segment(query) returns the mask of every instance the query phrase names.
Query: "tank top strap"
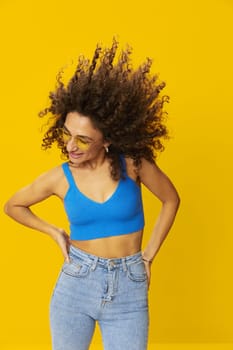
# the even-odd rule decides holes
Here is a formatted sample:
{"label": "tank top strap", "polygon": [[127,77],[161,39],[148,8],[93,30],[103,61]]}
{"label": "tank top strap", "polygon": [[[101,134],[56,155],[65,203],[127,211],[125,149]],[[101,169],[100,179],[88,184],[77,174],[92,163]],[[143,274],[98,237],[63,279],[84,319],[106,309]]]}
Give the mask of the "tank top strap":
{"label": "tank top strap", "polygon": [[70,186],[75,186],[76,188],[76,185],[74,179],[74,178],[70,169],[69,166],[68,162],[66,162],[62,164],[62,168],[66,177],[67,180]]}
{"label": "tank top strap", "polygon": [[127,176],[127,171],[126,162],[125,158],[123,154],[120,154],[120,160],[121,162],[123,175]]}

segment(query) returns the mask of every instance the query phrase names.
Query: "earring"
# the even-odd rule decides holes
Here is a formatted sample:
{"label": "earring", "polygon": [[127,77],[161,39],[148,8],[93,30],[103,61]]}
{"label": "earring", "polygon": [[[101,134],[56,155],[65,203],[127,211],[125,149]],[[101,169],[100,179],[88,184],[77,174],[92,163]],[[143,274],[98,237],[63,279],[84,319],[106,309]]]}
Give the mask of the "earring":
{"label": "earring", "polygon": [[109,151],[108,146],[107,146],[104,147],[107,154]]}

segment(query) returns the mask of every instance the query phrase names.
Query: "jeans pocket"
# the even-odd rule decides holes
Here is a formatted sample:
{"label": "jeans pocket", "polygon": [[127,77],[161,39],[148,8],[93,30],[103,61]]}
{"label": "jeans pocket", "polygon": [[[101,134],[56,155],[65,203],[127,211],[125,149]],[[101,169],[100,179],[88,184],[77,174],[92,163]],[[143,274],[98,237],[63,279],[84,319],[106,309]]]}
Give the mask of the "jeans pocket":
{"label": "jeans pocket", "polygon": [[67,275],[75,277],[84,277],[88,275],[90,268],[90,266],[82,262],[76,262],[71,259],[72,260],[68,263],[69,262],[64,262],[62,269],[63,272]]}
{"label": "jeans pocket", "polygon": [[132,281],[139,282],[143,282],[147,280],[147,275],[146,273],[145,266],[142,260],[138,261],[128,265],[128,276]]}

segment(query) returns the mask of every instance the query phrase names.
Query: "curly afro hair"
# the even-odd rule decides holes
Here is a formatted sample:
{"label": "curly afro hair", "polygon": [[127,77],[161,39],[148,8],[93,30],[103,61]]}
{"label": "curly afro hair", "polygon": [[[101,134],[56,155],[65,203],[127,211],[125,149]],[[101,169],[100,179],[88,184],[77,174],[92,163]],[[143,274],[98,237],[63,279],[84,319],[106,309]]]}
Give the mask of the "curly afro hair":
{"label": "curly afro hair", "polygon": [[50,106],[39,112],[40,118],[48,114],[52,115],[52,124],[44,135],[42,146],[44,150],[50,147],[55,141],[65,157],[67,154],[66,147],[57,130],[64,125],[67,113],[75,111],[90,118],[94,126],[102,132],[104,139],[110,143],[109,152],[105,155],[110,158],[111,174],[114,179],[119,179],[122,172],[119,154],[132,158],[136,169],[140,166],[142,157],[152,162],[156,159],[157,153],[163,151],[164,147],[161,141],[162,138],[169,138],[167,129],[163,122],[167,113],[163,110],[164,102],[169,102],[169,96],[160,96],[160,92],[165,86],[165,82],[158,82],[158,75],[150,75],[152,60],[148,57],[137,69],[133,69],[130,58],[132,51],[129,46],[122,50],[116,59],[116,54],[118,47],[118,43],[114,37],[110,48],[104,48],[98,43],[91,61],[83,56],[79,56],[77,65],[74,74],[65,86],[63,79],[63,69],[58,73],[55,91],[49,93]]}

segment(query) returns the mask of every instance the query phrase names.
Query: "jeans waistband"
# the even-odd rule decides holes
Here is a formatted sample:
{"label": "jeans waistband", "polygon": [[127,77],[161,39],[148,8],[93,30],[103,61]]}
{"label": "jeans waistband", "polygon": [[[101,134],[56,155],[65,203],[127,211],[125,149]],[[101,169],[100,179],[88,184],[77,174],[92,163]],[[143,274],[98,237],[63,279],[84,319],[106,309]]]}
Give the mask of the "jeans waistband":
{"label": "jeans waistband", "polygon": [[72,245],[70,245],[70,252],[71,256],[75,258],[75,257],[80,258],[86,262],[96,266],[97,264],[106,267],[112,266],[117,267],[123,266],[124,270],[126,266],[141,260],[142,256],[142,255],[141,251],[138,252],[132,255],[122,257],[118,258],[106,258],[97,256],[86,252]]}

